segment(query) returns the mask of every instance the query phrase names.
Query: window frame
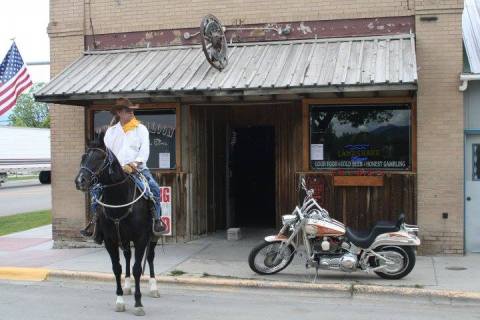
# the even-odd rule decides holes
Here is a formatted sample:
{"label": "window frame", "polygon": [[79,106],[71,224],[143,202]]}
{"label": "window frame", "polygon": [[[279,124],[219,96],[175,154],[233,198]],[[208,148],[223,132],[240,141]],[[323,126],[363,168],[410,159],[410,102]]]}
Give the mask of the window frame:
{"label": "window frame", "polygon": [[[182,172],[181,161],[181,130],[180,126],[181,116],[181,109],[179,103],[139,103],[139,111],[150,110],[175,110],[175,149],[176,155],[175,164],[175,168],[170,169],[150,168],[149,169],[156,172],[175,173]],[[94,116],[95,111],[109,111],[111,108],[111,104],[93,104],[85,109],[87,122],[86,135],[86,141],[88,141],[92,138],[94,134],[93,130]]]}
{"label": "window frame", "polygon": [[[395,173],[416,173],[417,169],[417,139],[416,104],[415,97],[386,97],[364,98],[312,99],[303,99],[302,115],[303,137],[303,159],[302,168],[304,172],[316,172],[353,171],[351,172],[360,171],[365,172],[376,171]],[[315,169],[311,167],[310,141],[311,137],[310,118],[310,114],[311,106],[318,105],[322,105],[322,107],[328,107],[337,108],[342,106],[357,105],[369,105],[381,107],[388,106],[394,106],[395,104],[402,105],[408,105],[410,109],[411,139],[410,152],[410,164],[408,169],[368,168],[329,168]]]}

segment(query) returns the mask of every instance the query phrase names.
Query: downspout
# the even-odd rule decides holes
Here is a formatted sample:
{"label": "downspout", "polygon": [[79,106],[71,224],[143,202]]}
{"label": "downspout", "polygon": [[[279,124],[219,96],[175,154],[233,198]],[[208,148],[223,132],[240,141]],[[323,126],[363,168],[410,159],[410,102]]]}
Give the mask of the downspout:
{"label": "downspout", "polygon": [[464,91],[467,89],[468,85],[468,81],[476,80],[480,80],[480,74],[461,74],[460,77],[461,85],[459,86],[459,90],[463,92]]}

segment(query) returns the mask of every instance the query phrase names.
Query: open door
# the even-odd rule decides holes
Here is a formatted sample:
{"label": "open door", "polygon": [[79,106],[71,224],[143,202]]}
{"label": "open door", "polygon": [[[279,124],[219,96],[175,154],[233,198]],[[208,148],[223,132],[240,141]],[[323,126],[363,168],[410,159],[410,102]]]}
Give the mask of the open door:
{"label": "open door", "polygon": [[275,227],[275,134],[273,126],[254,126],[256,127],[237,128],[233,129],[231,133],[230,152],[229,156],[230,172],[231,178],[229,182],[230,186],[230,196],[231,204],[230,208],[234,210],[231,218],[232,226],[239,227]]}

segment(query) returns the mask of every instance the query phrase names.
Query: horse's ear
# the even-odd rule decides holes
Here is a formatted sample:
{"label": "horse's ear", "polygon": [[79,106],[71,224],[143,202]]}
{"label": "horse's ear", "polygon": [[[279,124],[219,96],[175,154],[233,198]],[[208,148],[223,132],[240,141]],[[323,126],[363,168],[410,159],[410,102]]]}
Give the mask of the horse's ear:
{"label": "horse's ear", "polygon": [[102,148],[105,148],[104,138],[105,136],[105,131],[102,130],[98,135],[97,139],[99,144]]}
{"label": "horse's ear", "polygon": [[95,132],[94,135],[93,139],[89,141],[88,146],[88,147],[93,148],[100,148],[105,149],[104,139],[105,133],[104,131],[98,131],[100,132]]}

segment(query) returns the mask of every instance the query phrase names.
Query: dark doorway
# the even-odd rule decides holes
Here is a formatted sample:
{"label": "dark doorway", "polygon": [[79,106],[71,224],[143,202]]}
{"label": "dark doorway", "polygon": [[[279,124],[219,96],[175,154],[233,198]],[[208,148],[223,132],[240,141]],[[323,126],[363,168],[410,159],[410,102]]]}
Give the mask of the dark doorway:
{"label": "dark doorway", "polygon": [[230,164],[231,172],[231,196],[233,197],[234,215],[234,225],[240,227],[275,227],[275,136],[274,127],[270,126],[263,126],[259,127],[237,128],[232,131]]}

